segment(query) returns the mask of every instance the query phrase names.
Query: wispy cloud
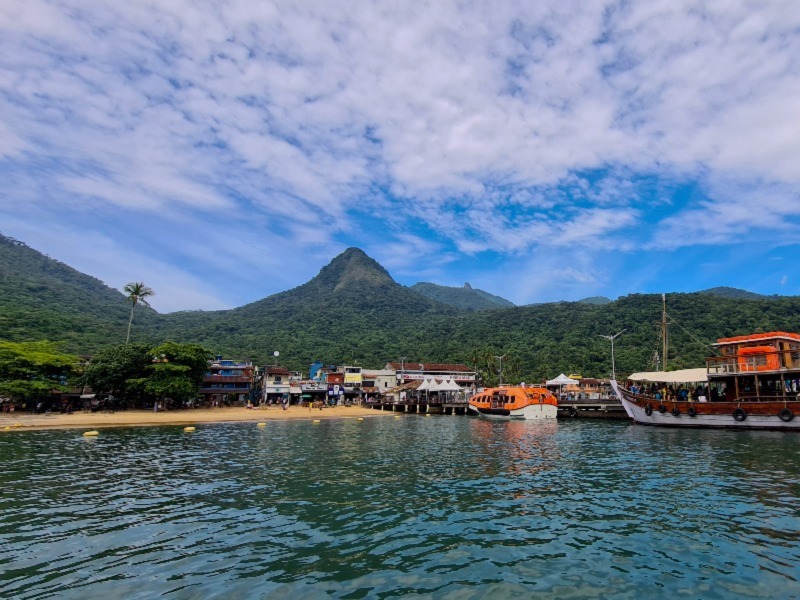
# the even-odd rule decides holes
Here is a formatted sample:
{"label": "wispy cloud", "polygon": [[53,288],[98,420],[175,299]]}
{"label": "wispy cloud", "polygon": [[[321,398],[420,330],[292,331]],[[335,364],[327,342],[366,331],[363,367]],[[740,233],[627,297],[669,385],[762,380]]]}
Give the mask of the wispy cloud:
{"label": "wispy cloud", "polygon": [[[0,6],[0,159],[2,213],[9,216],[20,199],[38,206],[47,221],[100,235],[129,221],[166,234],[179,231],[186,247],[205,239],[209,252],[171,250],[177,259],[140,247],[141,268],[156,269],[156,259],[193,278],[202,262],[221,274],[228,254],[258,257],[251,276],[286,284],[315,270],[295,257],[324,262],[333,250],[356,244],[402,272],[415,262],[445,266],[465,255],[476,260],[483,254],[517,257],[547,251],[554,263],[534,272],[568,274],[563,263],[588,250],[582,274],[600,268],[591,249],[629,253],[641,247],[660,249],[734,243],[749,235],[777,245],[791,242],[800,222],[800,38],[800,13],[790,0],[752,4],[662,0],[648,3],[559,1],[518,4],[440,2],[424,7],[376,2],[348,3],[231,1],[200,6],[186,0],[158,3],[143,0],[105,5],[86,1],[8,0]],[[675,181],[690,181],[701,194],[679,198]],[[104,273],[120,268],[109,254]],[[384,236],[377,242],[374,232],[377,219]]]}

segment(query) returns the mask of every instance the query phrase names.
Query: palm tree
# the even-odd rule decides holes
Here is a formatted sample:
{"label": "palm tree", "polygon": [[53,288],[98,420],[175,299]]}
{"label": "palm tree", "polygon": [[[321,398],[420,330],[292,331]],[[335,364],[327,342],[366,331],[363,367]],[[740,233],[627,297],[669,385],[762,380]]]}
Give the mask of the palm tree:
{"label": "palm tree", "polygon": [[132,302],[132,306],[131,310],[126,339],[126,344],[129,342],[131,326],[133,319],[134,311],[136,304],[140,302],[146,306],[150,306],[146,299],[156,293],[142,282],[133,282],[128,284],[124,287],[124,291],[127,295],[127,298]]}

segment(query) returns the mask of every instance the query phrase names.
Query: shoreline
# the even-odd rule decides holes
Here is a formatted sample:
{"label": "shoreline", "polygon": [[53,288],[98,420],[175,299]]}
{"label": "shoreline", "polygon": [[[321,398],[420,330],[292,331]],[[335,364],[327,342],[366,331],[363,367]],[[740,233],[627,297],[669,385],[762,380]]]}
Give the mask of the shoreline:
{"label": "shoreline", "polygon": [[0,413],[0,432],[58,429],[90,429],[99,428],[178,425],[182,426],[200,424],[240,422],[256,422],[295,420],[323,420],[349,418],[387,416],[395,414],[360,406],[351,407],[339,406],[310,409],[306,407],[292,406],[285,410],[277,406],[266,408],[225,407],[166,411],[157,413],[149,410],[130,410],[107,413],[97,412],[93,413],[75,412],[71,414],[58,413],[49,415],[16,412],[12,413]]}

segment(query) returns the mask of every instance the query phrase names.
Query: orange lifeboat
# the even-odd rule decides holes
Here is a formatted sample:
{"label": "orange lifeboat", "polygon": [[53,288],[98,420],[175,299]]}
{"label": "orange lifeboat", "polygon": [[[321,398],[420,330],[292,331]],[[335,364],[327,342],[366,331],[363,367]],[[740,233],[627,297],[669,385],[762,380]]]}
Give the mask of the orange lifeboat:
{"label": "orange lifeboat", "polygon": [[469,399],[469,406],[472,411],[482,416],[498,418],[508,418],[538,420],[543,419],[556,419],[558,402],[555,396],[545,388],[535,387],[524,387],[502,386],[504,387],[489,388]]}

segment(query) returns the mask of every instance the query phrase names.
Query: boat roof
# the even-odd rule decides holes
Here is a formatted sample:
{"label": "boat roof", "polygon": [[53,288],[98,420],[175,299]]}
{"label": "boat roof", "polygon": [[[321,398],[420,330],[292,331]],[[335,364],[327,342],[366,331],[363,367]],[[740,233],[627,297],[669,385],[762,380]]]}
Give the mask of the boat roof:
{"label": "boat roof", "polygon": [[800,341],[800,334],[778,331],[763,333],[757,333],[739,336],[725,338],[721,338],[713,345],[718,346],[734,344],[739,344],[745,342],[760,342],[768,340],[781,339],[786,339],[794,341]]}
{"label": "boat roof", "polygon": [[628,379],[632,381],[645,381],[659,383],[688,383],[703,382],[707,381],[707,372],[706,368],[693,368],[671,371],[639,372],[631,374]]}

